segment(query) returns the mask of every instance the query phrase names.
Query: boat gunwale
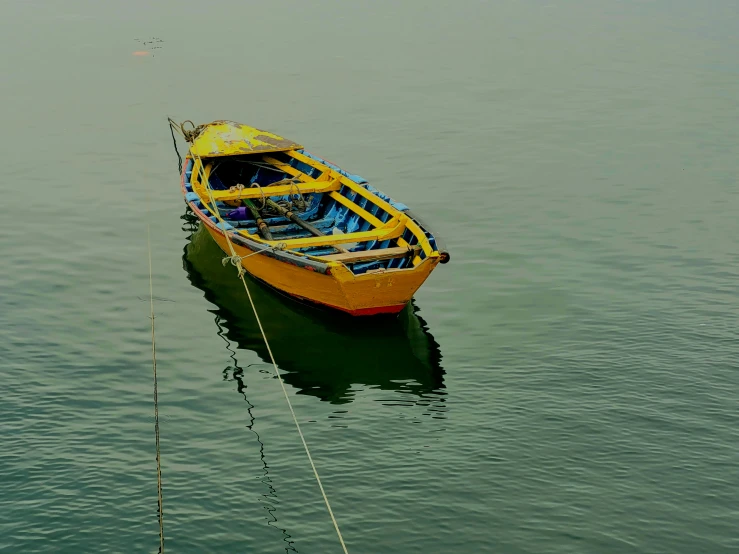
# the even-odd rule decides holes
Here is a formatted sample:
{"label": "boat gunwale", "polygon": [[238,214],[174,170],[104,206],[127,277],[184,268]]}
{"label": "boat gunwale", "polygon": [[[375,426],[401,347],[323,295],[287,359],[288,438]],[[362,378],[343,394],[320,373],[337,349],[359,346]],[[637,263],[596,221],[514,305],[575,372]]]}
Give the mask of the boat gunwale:
{"label": "boat gunwale", "polygon": [[[400,210],[373,192],[322,162],[320,158],[314,159],[300,152],[291,149],[285,151],[297,160],[323,171],[328,175],[328,182],[338,182],[360,196],[372,202],[391,215],[391,219],[381,227],[376,227],[373,231],[381,230],[385,232],[392,230],[392,234],[399,232],[400,237],[406,228],[418,239],[417,243],[425,253],[425,257],[412,267],[396,268],[382,268],[382,272],[405,272],[417,270],[428,259],[441,258],[442,263],[448,262],[448,254],[432,247],[424,230],[436,238],[434,234],[428,230],[410,210]],[[305,266],[324,274],[330,274],[332,267],[342,267],[349,271],[356,278],[375,273],[356,274],[343,262],[325,259],[321,256],[317,256],[292,250],[277,250],[277,246],[297,239],[267,241],[260,237],[239,229],[235,229],[229,236],[242,246],[250,250],[293,265]],[[222,235],[226,231],[216,224],[192,202],[185,200],[200,219],[214,231]],[[307,179],[311,182],[320,183],[323,181],[310,180],[310,176],[285,162],[278,162],[294,171],[285,171],[302,180]],[[198,160],[188,151],[185,159],[192,162],[191,175],[194,175]],[[196,190],[191,176],[189,183],[203,205],[210,206]],[[185,184],[186,170],[182,170],[181,186],[184,196],[188,192]],[[342,238],[352,243],[352,236],[358,232],[344,234]],[[207,160],[202,160],[199,165],[203,166],[203,171],[207,171]],[[365,211],[353,201],[347,198],[348,202],[356,206],[360,210]],[[254,154],[266,154],[265,151]],[[358,211],[350,210],[356,215]],[[312,164],[320,164],[321,168]]]}
{"label": "boat gunwale", "polygon": [[[254,240],[240,233],[232,233],[228,236],[235,243],[256,253],[270,257],[282,262],[301,267],[309,268],[323,274],[331,274],[331,264],[321,261],[309,258],[303,254],[289,251],[279,250],[264,242]],[[209,218],[194,202],[186,200],[186,203],[199,219],[203,223],[212,230],[220,234],[225,236],[226,230],[222,229]],[[181,177],[181,188],[184,196],[188,192],[185,185],[186,171],[183,169]],[[188,154],[186,160],[192,159]]]}

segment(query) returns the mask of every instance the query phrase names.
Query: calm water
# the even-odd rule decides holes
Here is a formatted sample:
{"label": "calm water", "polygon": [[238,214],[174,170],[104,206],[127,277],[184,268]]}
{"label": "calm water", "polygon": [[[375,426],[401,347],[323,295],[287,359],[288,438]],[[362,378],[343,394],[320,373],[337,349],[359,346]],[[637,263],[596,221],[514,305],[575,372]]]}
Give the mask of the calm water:
{"label": "calm water", "polygon": [[[347,542],[353,553],[719,553],[739,550],[739,349],[737,338],[739,115],[739,5],[733,0],[459,2],[298,0],[271,2],[4,1],[0,23],[0,113],[3,178],[0,261],[0,552],[156,552],[158,543],[145,225],[151,221],[158,338],[166,548],[168,552],[340,552],[337,541],[239,284],[211,240],[186,220],[166,116],[202,122],[226,117],[274,130],[355,171],[423,215],[449,243],[453,263],[439,267],[398,321],[350,324],[301,308],[255,285],[257,304]],[[151,36],[162,40],[152,57],[132,57]]]}

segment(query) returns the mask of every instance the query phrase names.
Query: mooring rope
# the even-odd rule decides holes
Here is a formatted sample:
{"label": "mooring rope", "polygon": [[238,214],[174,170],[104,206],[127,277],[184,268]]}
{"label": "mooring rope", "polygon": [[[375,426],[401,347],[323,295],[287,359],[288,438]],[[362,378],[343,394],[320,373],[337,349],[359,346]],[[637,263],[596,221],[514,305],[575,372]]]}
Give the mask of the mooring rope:
{"label": "mooring rope", "polygon": [[286,243],[282,242],[275,245],[260,249],[243,256],[227,256],[222,259],[222,263],[225,267],[229,262],[235,267],[240,274],[246,271],[241,264],[242,260],[246,259],[257,254],[267,251],[282,250],[286,250]]}
{"label": "mooring rope", "polygon": [[160,443],[159,418],[158,409],[158,392],[155,335],[155,324],[153,286],[151,242],[150,235],[150,224],[147,224],[147,238],[149,270],[150,308],[151,328],[152,350],[152,360],[154,387],[154,412],[157,474],[158,504],[159,533],[160,539],[159,553],[163,554],[164,550],[163,515],[163,500],[161,470]]}
{"label": "mooring rope", "polygon": [[174,129],[171,124],[170,126],[171,134],[175,151],[177,155],[178,159],[178,171],[180,175],[182,172],[182,167],[183,161],[178,149],[176,139],[174,135]]}
{"label": "mooring rope", "polygon": [[[344,553],[349,554],[346,546],[337,521],[335,517],[325,490],[294,410],[283,379],[277,365],[261,321],[245,278],[245,271],[239,266],[238,275],[244,287],[271,361],[275,375],[279,382],[297,430],[326,506]],[[205,174],[204,165],[199,155],[191,147],[190,151],[198,161],[198,171],[208,193],[214,215],[222,225],[223,235],[226,239],[231,255],[228,259],[232,261],[240,258],[234,248],[227,229],[226,223],[222,218],[219,211],[208,179]],[[182,135],[187,141],[193,143],[188,138],[192,134],[186,134],[180,124],[179,129],[174,121],[168,118],[171,127]],[[203,129],[201,125],[197,130]]]}

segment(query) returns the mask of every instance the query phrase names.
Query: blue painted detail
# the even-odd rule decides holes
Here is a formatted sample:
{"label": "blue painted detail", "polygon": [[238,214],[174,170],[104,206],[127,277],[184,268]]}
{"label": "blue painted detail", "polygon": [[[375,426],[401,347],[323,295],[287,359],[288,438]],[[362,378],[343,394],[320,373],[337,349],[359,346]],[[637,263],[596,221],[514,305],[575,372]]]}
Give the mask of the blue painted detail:
{"label": "blue painted detail", "polygon": [[[375,205],[375,209],[372,210],[374,214],[381,222],[385,223],[390,219],[390,214],[383,210],[379,209],[379,206]],[[370,250],[374,248],[377,244],[377,240],[372,240],[367,242],[366,250]],[[379,248],[386,248],[390,241],[386,240],[381,242]]]}
{"label": "blue painted detail", "polygon": [[351,269],[354,274],[361,274],[371,269],[377,269],[382,267],[382,262],[378,261],[369,261],[371,262],[354,263]]}
{"label": "blue painted detail", "polygon": [[[359,219],[360,221],[360,215],[353,213],[347,218],[346,229],[346,233],[352,233],[358,231],[360,226]],[[366,198],[362,197],[356,204],[363,209],[367,202]]]}
{"label": "blue painted detail", "polygon": [[[335,217],[336,223],[336,227],[345,232],[349,232],[347,230],[349,222],[347,218],[349,213],[349,209],[343,205],[337,205],[337,213]],[[357,194],[349,189],[343,188],[342,189],[343,192],[348,192],[348,194],[344,194],[344,196],[353,201]]]}
{"label": "blue painted detail", "polygon": [[[224,223],[217,223],[217,227],[223,230],[229,230],[234,229],[234,227],[225,221]],[[215,220],[215,217],[212,217],[211,220]]]}
{"label": "blue painted detail", "polygon": [[217,221],[217,218],[214,216],[210,216],[210,220],[214,223],[218,222]]}
{"label": "blue painted detail", "polygon": [[208,182],[213,190],[226,190],[228,187],[221,179],[216,173],[212,172],[211,173],[208,178]]}
{"label": "blue painted detail", "polygon": [[296,169],[301,172],[312,176],[313,167],[309,165],[294,158],[290,158],[290,165]]}
{"label": "blue painted detail", "polygon": [[370,226],[371,226],[369,222],[367,221],[363,221],[359,226],[358,232],[363,232],[369,230]]}
{"label": "blue painted detail", "polygon": [[[276,225],[269,226],[273,235],[286,234],[292,237],[294,233],[302,232],[302,228],[296,224],[290,223],[292,224]],[[330,232],[334,222],[333,218],[324,218],[310,222],[311,224],[320,230]],[[232,222],[235,227],[243,228],[253,234],[258,232],[253,220],[248,220],[246,221],[236,221]]]}
{"label": "blue painted detail", "polygon": [[[311,222],[317,214],[320,207],[321,195],[314,194],[306,195],[306,200],[308,204],[306,211],[296,213],[300,218]],[[264,220],[270,227],[277,225],[283,226],[289,224],[286,218],[279,216],[277,217],[271,217]],[[246,227],[251,226],[253,230],[249,230],[250,233],[255,232],[254,221],[251,214],[247,214],[247,219],[243,221],[240,226],[237,222],[236,226]],[[221,206],[223,209],[224,219],[231,219],[224,216],[235,208],[224,204]],[[276,197],[276,200],[287,199],[287,195],[282,197]],[[298,225],[292,225],[292,229],[299,229]],[[257,199],[255,204],[259,205],[262,201]],[[322,221],[324,221],[329,218],[323,218]]]}
{"label": "blue painted detail", "polygon": [[370,192],[371,192],[391,205],[400,211],[405,211],[409,209],[407,205],[396,201],[391,198],[391,197],[368,184],[364,187]]}
{"label": "blue painted detail", "polygon": [[[325,196],[328,200],[325,211],[325,217],[336,217],[340,206],[337,201],[329,196]],[[338,191],[338,195],[344,195],[346,188],[343,184]]]}
{"label": "blue painted detail", "polygon": [[[329,266],[323,263],[307,259],[304,257],[297,256],[289,252],[276,250],[265,250],[259,253],[261,255],[272,258],[295,265],[299,267],[309,268],[320,273],[325,274],[329,271]],[[253,251],[259,250],[262,245],[238,234],[234,234],[232,237],[233,242],[241,246],[244,246]]]}
{"label": "blue painted detail", "polygon": [[271,171],[267,170],[257,181],[256,175],[251,181],[251,183],[258,182],[262,187],[267,186],[273,183],[287,178],[288,177],[287,173]]}
{"label": "blue painted detail", "polygon": [[[370,222],[365,220],[360,226],[359,231],[362,232],[369,230],[371,226]],[[372,203],[372,207],[369,209],[369,213],[375,217],[380,207],[376,204]],[[371,247],[371,245],[367,244],[366,248],[368,251]],[[365,205],[366,208],[366,202]]]}
{"label": "blue painted detail", "polygon": [[194,202],[199,200],[199,198],[197,194],[193,192],[188,192],[185,197],[186,201],[190,202]]}
{"label": "blue painted detail", "polygon": [[305,150],[298,150],[298,152],[303,154],[308,157],[314,160],[318,161],[322,163],[358,184],[364,184],[368,182],[367,180],[358,175],[349,173],[334,164],[323,159]]}
{"label": "blue painted detail", "polygon": [[192,159],[188,159],[185,166],[185,181],[187,185],[191,182],[192,174],[192,170],[194,165],[194,161]]}
{"label": "blue painted detail", "polygon": [[335,249],[328,247],[312,247],[306,248],[298,249],[300,252],[314,256],[318,256],[332,254],[336,253]]}
{"label": "blue painted detail", "polygon": [[185,185],[185,189],[189,192],[192,192],[192,185],[190,183],[186,183]]}

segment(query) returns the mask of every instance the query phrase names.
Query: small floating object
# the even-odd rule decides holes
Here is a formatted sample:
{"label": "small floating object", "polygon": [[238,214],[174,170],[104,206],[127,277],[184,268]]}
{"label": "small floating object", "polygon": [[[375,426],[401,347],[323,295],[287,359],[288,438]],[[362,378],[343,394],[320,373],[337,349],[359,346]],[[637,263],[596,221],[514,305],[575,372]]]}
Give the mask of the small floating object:
{"label": "small floating object", "polygon": [[225,233],[229,238],[243,267],[249,274],[292,297],[359,316],[400,312],[439,263],[446,263],[451,258],[436,235],[407,207],[371,186],[367,181],[307,151],[301,145],[272,133],[230,121],[215,121],[187,131],[180,127],[191,146],[184,163],[181,185],[186,202],[224,252],[231,254]]}
{"label": "small floating object", "polygon": [[131,54],[134,56],[149,56],[150,54],[150,52],[146,51],[135,51]]}

